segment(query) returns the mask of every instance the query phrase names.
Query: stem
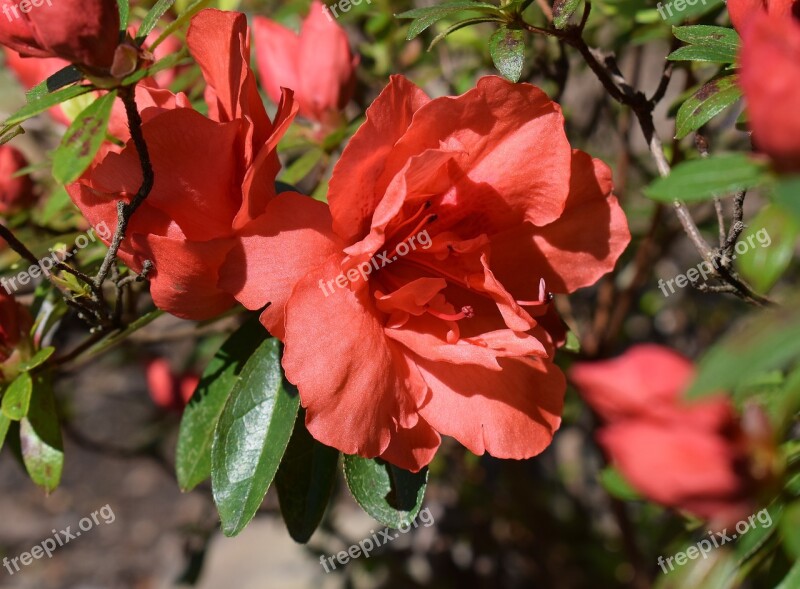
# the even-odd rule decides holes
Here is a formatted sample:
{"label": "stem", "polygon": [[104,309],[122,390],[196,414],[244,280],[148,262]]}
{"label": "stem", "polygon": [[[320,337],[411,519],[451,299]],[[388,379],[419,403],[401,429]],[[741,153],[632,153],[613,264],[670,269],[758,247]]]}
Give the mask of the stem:
{"label": "stem", "polygon": [[[108,251],[94,280],[95,287],[100,288],[107,278],[112,266],[116,261],[117,254],[125,235],[131,217],[141,205],[152,190],[154,183],[154,174],[147,146],[142,130],[142,120],[135,101],[135,86],[121,88],[119,95],[124,104],[132,139],[141,163],[143,180],[139,190],[130,202],[118,201],[117,206],[117,227]],[[102,291],[100,295],[102,301]]]}

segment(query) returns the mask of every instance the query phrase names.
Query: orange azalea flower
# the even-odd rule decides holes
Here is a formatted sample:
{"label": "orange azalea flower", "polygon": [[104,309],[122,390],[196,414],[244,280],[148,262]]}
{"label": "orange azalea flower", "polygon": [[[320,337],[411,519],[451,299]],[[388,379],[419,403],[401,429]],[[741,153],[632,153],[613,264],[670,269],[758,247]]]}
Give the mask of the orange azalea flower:
{"label": "orange azalea flower", "polygon": [[263,17],[255,17],[253,27],[256,49],[256,58],[262,83],[273,102],[278,103],[281,97],[281,88],[292,88],[299,105],[299,115],[326,127],[335,126],[341,119],[341,112],[352,97],[355,86],[355,70],[360,58],[351,53],[346,32],[327,14],[322,3],[315,0],[308,16],[304,21],[299,35],[275,22]]}
{"label": "orange azalea flower", "polygon": [[609,167],[568,145],[560,108],[536,87],[487,76],[465,95],[432,100],[403,76],[396,76],[367,112],[367,119],[346,147],[330,181],[329,206],[296,193],[281,194],[267,205],[266,214],[246,227],[222,269],[220,284],[251,310],[271,303],[262,316],[262,323],[286,344],[283,363],[288,379],[298,386],[309,430],[316,439],[349,454],[378,457],[415,472],[431,461],[443,435],[451,435],[475,453],[523,460],[546,449],[560,423],[565,382],[552,357],[563,332],[548,293],[565,293],[592,284],[612,268],[630,239],[625,216],[613,195]]}
{"label": "orange azalea flower", "polygon": [[751,493],[755,480],[748,474],[751,452],[758,446],[764,446],[770,435],[765,427],[751,428],[745,432],[728,396],[716,396],[691,404],[681,398],[694,376],[694,368],[689,361],[668,349],[654,345],[642,345],[632,348],[620,357],[606,361],[576,364],[570,371],[570,378],[577,386],[583,398],[607,424],[598,432],[598,441],[628,481],[647,498],[666,506],[681,509],[721,525],[726,525],[750,514],[754,507]]}
{"label": "orange azalea flower", "polygon": [[[214,317],[236,304],[234,297],[216,287],[219,271],[240,229],[261,214],[275,194],[274,182],[280,165],[274,148],[296,112],[290,92],[285,94],[274,123],[270,121],[259,96],[253,72],[249,68],[250,47],[245,15],[206,9],[193,18],[187,37],[189,50],[202,69],[207,85],[208,118],[193,110],[185,95],[138,87],[136,98],[144,122],[142,128],[153,165],[155,184],[149,196],[133,218],[119,253],[122,261],[140,272],[146,259],[154,263],[154,272],[150,275],[152,296],[157,306],[180,317],[199,320]],[[109,152],[67,191],[93,226],[103,221],[110,227],[116,227],[116,199],[131,199],[142,183],[139,157],[131,140],[120,153]],[[111,120],[110,131],[118,135],[125,134],[120,116]]]}

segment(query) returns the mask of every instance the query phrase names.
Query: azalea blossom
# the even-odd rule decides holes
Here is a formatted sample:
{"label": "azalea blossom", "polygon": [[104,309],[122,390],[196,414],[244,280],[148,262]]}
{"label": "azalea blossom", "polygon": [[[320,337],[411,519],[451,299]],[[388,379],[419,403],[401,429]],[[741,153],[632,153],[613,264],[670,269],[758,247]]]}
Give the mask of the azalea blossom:
{"label": "azalea blossom", "polygon": [[[187,37],[188,48],[202,69],[207,85],[208,117],[196,112],[183,94],[175,95],[166,90],[140,88],[135,96],[144,121],[142,129],[153,164],[155,183],[150,195],[134,216],[120,250],[120,258],[137,271],[141,271],[146,260],[152,261],[151,293],[157,306],[180,317],[199,320],[214,317],[236,304],[235,298],[215,285],[228,251],[235,245],[238,231],[265,212],[267,205],[275,196],[275,178],[280,167],[275,147],[296,112],[289,90],[285,93],[274,123],[270,121],[259,96],[254,75],[249,66],[250,47],[245,15],[208,9],[194,16]],[[67,188],[72,198],[93,226],[104,220],[111,227],[116,226],[116,199],[130,200],[142,183],[141,167],[135,147],[130,139],[120,154],[110,150],[79,181]],[[109,130],[122,135],[124,127],[120,119]]]}
{"label": "azalea blossom", "polygon": [[751,469],[751,453],[771,437],[766,426],[744,427],[728,396],[719,395],[691,403],[681,398],[694,376],[694,368],[690,361],[670,350],[657,345],[640,345],[611,360],[576,364],[568,374],[583,398],[605,423],[596,436],[612,461],[634,488],[651,500],[724,525],[752,513],[754,480]]}
{"label": "azalea blossom", "polygon": [[800,171],[800,119],[797,115],[797,109],[800,104],[800,10],[791,11],[786,3],[779,3],[782,8],[766,12],[762,10],[752,12],[743,33],[740,60],[740,83],[748,108],[748,123],[753,133],[753,143],[757,149],[769,155],[779,170],[790,172]]}
{"label": "azalea blossom", "polygon": [[31,6],[27,12],[11,4],[12,13],[0,18],[0,45],[4,45],[27,57],[46,58],[60,58],[85,68],[95,74],[110,71],[115,58],[115,51],[119,44],[119,10],[116,0],[48,0],[40,6]]}
{"label": "azalea blossom", "polygon": [[[298,386],[308,429],[315,438],[346,453],[381,458],[415,472],[431,461],[444,435],[452,436],[475,453],[523,460],[546,449],[560,424],[565,382],[552,357],[565,332],[551,303],[552,293],[566,293],[591,284],[611,269],[630,240],[626,220],[613,194],[609,167],[568,145],[560,108],[536,87],[487,76],[463,96],[432,99],[403,76],[395,76],[367,112],[367,119],[346,147],[330,181],[329,206],[296,193],[281,194],[267,205],[266,214],[248,225],[223,266],[220,284],[251,310],[270,304],[261,316],[263,324],[286,344],[283,362],[287,378]],[[430,238],[429,248],[407,246],[423,230]],[[348,277],[347,288],[319,288],[343,274]],[[376,270],[372,259],[393,260]]]}
{"label": "azalea blossom", "polygon": [[262,84],[270,98],[276,103],[280,102],[283,87],[294,90],[300,115],[327,128],[337,125],[341,119],[341,112],[353,96],[355,85],[355,70],[360,59],[352,54],[346,33],[343,28],[326,14],[322,3],[315,0],[299,34],[265,17],[255,17],[253,26],[257,63]]}
{"label": "azalea blossom", "polygon": [[10,145],[0,145],[0,214],[6,215],[15,213],[32,205],[36,200],[33,181],[29,175],[16,176],[17,173],[29,165],[24,155],[16,148]]}
{"label": "azalea blossom", "polygon": [[173,371],[168,360],[164,358],[154,358],[147,363],[145,371],[149,394],[152,400],[159,408],[174,411],[181,412],[193,395],[200,380],[198,376],[190,372],[177,374]]}

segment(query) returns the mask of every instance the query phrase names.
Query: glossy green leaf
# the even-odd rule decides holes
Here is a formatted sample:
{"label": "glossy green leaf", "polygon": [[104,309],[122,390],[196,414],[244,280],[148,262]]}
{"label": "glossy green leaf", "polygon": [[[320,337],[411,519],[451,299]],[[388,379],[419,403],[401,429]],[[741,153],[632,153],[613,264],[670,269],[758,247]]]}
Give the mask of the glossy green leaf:
{"label": "glossy green leaf", "polygon": [[738,101],[742,97],[742,92],[737,82],[737,76],[731,75],[713,79],[703,86],[681,105],[676,118],[676,139],[682,139],[692,132],[700,128],[726,109]]}
{"label": "glossy green leaf", "polygon": [[50,492],[56,489],[60,482],[64,461],[63,445],[56,407],[49,375],[37,375],[34,380],[33,392],[28,416],[20,421],[20,437],[22,457],[26,468],[33,482]]}
{"label": "glossy green leaf", "polygon": [[235,536],[252,520],[261,504],[274,478],[291,436],[299,406],[299,396],[295,388],[284,379],[280,365],[281,347],[277,339],[271,338],[262,343],[246,363],[224,407],[215,432],[212,450],[212,486],[214,498],[221,518],[223,532],[228,536]]}
{"label": "glossy green leaf", "polygon": [[[749,560],[759,552],[773,535],[779,527],[782,517],[784,509],[784,504],[775,502],[768,507],[753,514],[754,518],[751,526],[748,521],[748,531],[743,534],[739,534],[736,540],[735,551],[735,555],[740,566]],[[766,523],[758,519],[760,517],[767,520]]]}
{"label": "glossy green leaf", "polygon": [[55,351],[55,347],[45,347],[37,352],[34,356],[19,365],[19,369],[23,371],[29,371],[41,365],[49,359]]}
{"label": "glossy green leaf", "polygon": [[677,200],[691,202],[708,200],[716,196],[725,196],[734,192],[762,184],[769,178],[765,164],[755,161],[745,154],[733,153],[685,162],[675,167],[669,176],[657,179],[645,191],[646,196],[659,202],[671,202]]}
{"label": "glossy green leaf", "polygon": [[10,384],[4,393],[2,400],[2,413],[10,419],[18,421],[28,415],[33,387],[33,382],[31,376],[27,372],[23,372]]}
{"label": "glossy green leaf", "polygon": [[161,17],[172,7],[174,0],[159,0],[150,10],[142,22],[137,33],[136,37],[139,42],[143,41],[156,26]]}
{"label": "glossy green leaf", "polygon": [[524,45],[525,35],[524,31],[516,29],[509,29],[502,26],[491,37],[489,43],[490,54],[496,67],[503,77],[515,83],[519,81],[523,70],[524,62]]}
{"label": "glossy green leaf", "polygon": [[344,459],[344,473],[347,484],[357,503],[370,515],[384,525],[393,528],[411,525],[421,509],[427,484],[428,471],[427,467],[417,473],[412,473],[378,459],[370,459],[348,455]]}
{"label": "glossy green leaf", "polygon": [[555,0],[553,7],[553,25],[558,29],[564,29],[569,23],[572,16],[581,4],[582,0]]}
{"label": "glossy green leaf", "polygon": [[302,409],[295,424],[294,431],[275,479],[282,515],[291,536],[298,543],[307,543],[322,520],[336,480],[339,451],[315,440],[306,429],[304,421],[304,413]]}
{"label": "glossy green leaf", "polygon": [[473,10],[497,14],[501,14],[497,6],[483,2],[474,2],[466,0],[460,0],[458,1],[410,10],[397,15],[397,18],[408,19],[415,19],[409,28],[406,39],[411,40],[415,38],[432,25],[446,17],[453,14],[469,10]]}
{"label": "glossy green leaf", "polygon": [[68,184],[76,181],[88,167],[94,159],[106,137],[106,130],[117,93],[112,91],[97,99],[76,118],[66,132],[59,147],[53,154],[53,176],[60,184]]}
{"label": "glossy green leaf", "polygon": [[235,384],[240,380],[240,376],[245,363],[269,334],[260,323],[257,316],[245,323],[226,340],[206,367],[196,390],[186,408],[182,418],[176,452],[176,470],[179,486],[185,493],[211,476],[211,451],[214,434],[219,418]]}
{"label": "glossy green leaf", "polygon": [[800,234],[800,223],[780,207],[771,205],[761,210],[757,216],[751,221],[748,228],[741,236],[737,245],[736,264],[739,271],[749,284],[759,292],[766,293],[774,286],[783,275],[793,260],[795,245]]}
{"label": "glossy green leaf", "polygon": [[482,23],[495,22],[503,23],[505,22],[503,18],[492,16],[482,16],[464,20],[452,25],[434,37],[426,50],[430,51],[440,42],[456,31],[467,27]]}

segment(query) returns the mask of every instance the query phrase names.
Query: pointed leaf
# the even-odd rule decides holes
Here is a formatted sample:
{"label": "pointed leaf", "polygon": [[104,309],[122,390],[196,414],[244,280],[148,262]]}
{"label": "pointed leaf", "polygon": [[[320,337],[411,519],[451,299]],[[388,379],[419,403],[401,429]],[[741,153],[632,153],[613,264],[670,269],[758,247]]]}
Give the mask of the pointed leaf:
{"label": "pointed leaf", "polygon": [[185,493],[211,476],[211,451],[214,434],[219,418],[235,384],[239,381],[241,373],[246,362],[266,338],[268,334],[256,316],[245,323],[225,341],[207,366],[182,418],[176,453],[176,470],[179,486]]}
{"label": "pointed leaf", "polygon": [[216,429],[212,449],[212,490],[221,519],[224,535],[235,536],[251,521],[263,501],[277,471],[292,433],[299,406],[299,396],[295,388],[283,378],[280,362],[281,351],[279,342],[273,338],[263,342],[247,362],[226,403]]}
{"label": "pointed leaf", "polygon": [[692,132],[700,128],[726,109],[738,101],[742,97],[742,92],[737,82],[738,78],[734,75],[730,75],[713,79],[704,85],[680,106],[676,119],[676,139],[682,139]]}
{"label": "pointed leaf", "polygon": [[28,413],[32,394],[33,384],[30,374],[24,372],[17,377],[8,387],[5,392],[2,399],[2,412],[7,418],[18,421],[25,417]]}
{"label": "pointed leaf", "polygon": [[500,27],[491,37],[489,43],[490,53],[496,68],[507,79],[515,83],[520,80],[524,64],[524,44],[525,34],[522,30]]}
{"label": "pointed leaf", "polygon": [[415,19],[410,26],[406,39],[411,40],[415,38],[432,25],[449,15],[468,10],[473,10],[501,14],[497,7],[488,3],[462,0],[459,1],[410,10],[397,15],[397,18],[401,18],[406,19],[410,18]]}
{"label": "pointed leaf", "polygon": [[112,91],[98,99],[78,115],[64,135],[61,145],[55,152],[53,158],[53,176],[59,183],[68,184],[78,179],[91,163],[105,139],[107,126],[117,93]]}
{"label": "pointed leaf", "polygon": [[344,475],[349,488],[357,503],[371,516],[386,526],[394,528],[411,525],[421,509],[427,483],[428,471],[427,467],[417,473],[412,473],[378,459],[370,459],[348,455],[344,458]]}
{"label": "pointed leaf", "polygon": [[56,407],[49,375],[42,374],[35,377],[29,412],[27,417],[20,421],[20,434],[21,450],[25,466],[33,482],[50,492],[56,489],[60,482],[64,461],[63,445]]}
{"label": "pointed leaf", "polygon": [[300,412],[292,436],[275,479],[282,514],[290,535],[297,542],[306,544],[322,520],[332,492],[336,477],[340,451],[324,445],[314,439],[306,429],[304,421],[304,411]]}

